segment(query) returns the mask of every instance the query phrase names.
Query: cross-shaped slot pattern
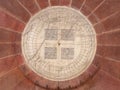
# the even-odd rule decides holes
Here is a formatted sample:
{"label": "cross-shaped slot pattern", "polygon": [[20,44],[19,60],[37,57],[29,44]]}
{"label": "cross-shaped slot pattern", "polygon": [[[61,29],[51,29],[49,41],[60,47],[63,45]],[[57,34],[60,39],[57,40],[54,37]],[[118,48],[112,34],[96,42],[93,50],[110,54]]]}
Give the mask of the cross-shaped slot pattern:
{"label": "cross-shaped slot pattern", "polygon": [[[74,31],[70,29],[60,29],[62,30],[54,29],[46,29],[45,32],[45,40],[47,43],[51,43],[49,42],[53,43],[53,41],[54,41],[58,42],[58,46],[54,46],[50,47],[51,46],[45,46],[44,51],[44,58],[47,59],[62,59],[66,60],[70,59],[70,60],[74,58],[74,48],[72,47],[64,47],[64,44],[68,42],[66,41],[70,41],[73,42],[74,40],[75,35],[74,37]],[[61,41],[64,41],[64,43],[59,42]]]}

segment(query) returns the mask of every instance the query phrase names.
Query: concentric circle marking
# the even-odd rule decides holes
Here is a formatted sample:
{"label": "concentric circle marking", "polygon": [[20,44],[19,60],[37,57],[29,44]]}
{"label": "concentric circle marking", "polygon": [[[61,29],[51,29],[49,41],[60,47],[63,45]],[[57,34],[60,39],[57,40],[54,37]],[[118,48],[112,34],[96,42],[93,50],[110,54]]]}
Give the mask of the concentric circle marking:
{"label": "concentric circle marking", "polygon": [[92,62],[95,55],[96,49],[96,36],[95,31],[91,24],[86,18],[83,14],[78,11],[71,8],[66,7],[62,6],[53,6],[55,7],[50,7],[45,9],[41,11],[31,18],[24,31],[22,35],[22,51],[26,62],[31,69],[39,75],[50,80],[57,81],[62,81],[69,80],[76,77],[80,75],[89,67]]}

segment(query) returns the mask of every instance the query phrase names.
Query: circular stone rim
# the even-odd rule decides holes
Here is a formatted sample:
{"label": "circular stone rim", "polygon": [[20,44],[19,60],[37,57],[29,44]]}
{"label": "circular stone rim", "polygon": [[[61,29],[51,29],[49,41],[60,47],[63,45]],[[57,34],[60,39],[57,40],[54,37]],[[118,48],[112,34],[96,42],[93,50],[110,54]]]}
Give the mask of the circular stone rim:
{"label": "circular stone rim", "polygon": [[[42,9],[42,10],[38,12],[30,18],[25,27],[22,33],[22,38],[21,45],[22,51],[22,55],[24,58],[25,62],[29,68],[39,76],[44,78],[45,79],[53,81],[66,81],[76,78],[82,74],[89,68],[93,61],[94,60],[97,48],[97,41],[96,32],[92,24],[84,14],[77,9],[71,8],[73,7],[61,6],[51,6],[53,7],[48,7],[44,9]],[[41,13],[48,9],[52,9],[53,8],[65,8],[70,9],[80,14],[89,24],[89,27],[90,25],[95,36],[93,37],[95,37],[94,40],[95,45],[94,48],[93,57],[91,57],[91,59],[87,65],[82,71],[75,74],[69,78],[62,79],[56,80],[53,78],[48,78],[48,77],[44,75],[39,73],[35,70],[34,69],[28,62],[27,58],[26,58],[23,46],[23,42],[24,40],[23,36],[28,26],[31,22],[32,18],[33,19]]]}

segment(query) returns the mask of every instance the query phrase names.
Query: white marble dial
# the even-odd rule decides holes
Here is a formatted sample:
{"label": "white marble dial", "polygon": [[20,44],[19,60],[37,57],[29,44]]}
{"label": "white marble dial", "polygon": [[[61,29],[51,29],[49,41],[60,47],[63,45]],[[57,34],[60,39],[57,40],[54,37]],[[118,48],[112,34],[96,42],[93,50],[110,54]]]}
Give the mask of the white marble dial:
{"label": "white marble dial", "polygon": [[50,80],[57,81],[62,81],[69,80],[78,76],[84,72],[90,65],[92,62],[95,55],[96,49],[96,36],[95,31],[91,24],[85,16],[80,12],[71,8],[63,6],[53,6],[55,7],[50,7],[43,10],[42,10],[32,17],[26,26],[24,31],[22,35],[22,51],[26,62],[31,69],[39,75]]}

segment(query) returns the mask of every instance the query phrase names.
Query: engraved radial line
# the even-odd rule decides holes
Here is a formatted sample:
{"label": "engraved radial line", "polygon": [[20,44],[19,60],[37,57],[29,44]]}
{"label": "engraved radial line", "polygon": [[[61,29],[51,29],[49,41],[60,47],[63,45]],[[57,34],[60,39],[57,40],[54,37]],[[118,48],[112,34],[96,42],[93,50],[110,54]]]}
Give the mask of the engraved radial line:
{"label": "engraved radial line", "polygon": [[102,19],[98,22],[93,25],[94,26],[95,26],[100,23],[105,21],[115,15],[119,13],[120,11],[118,11]]}
{"label": "engraved radial line", "polygon": [[70,0],[69,6],[71,7],[72,3],[72,0]]}
{"label": "engraved radial line", "polygon": [[14,32],[15,33],[22,34],[22,32],[16,31],[12,29],[0,26],[1,29],[5,29],[7,31]]}
{"label": "engraved radial line", "polygon": [[13,14],[6,10],[1,7],[0,6],[0,10],[6,13],[12,17],[16,19],[22,23],[25,24],[27,23],[25,22],[19,18],[17,17]]}
{"label": "engraved radial line", "polygon": [[100,6],[107,0],[103,0],[91,13],[86,17],[88,17],[94,13],[99,7],[100,9]]}
{"label": "engraved radial line", "polygon": [[120,28],[118,28],[118,29],[106,31],[107,32],[103,32],[99,34],[96,35],[99,36],[100,36],[104,34],[107,34],[120,31]]}
{"label": "engraved radial line", "polygon": [[102,55],[97,54],[95,55],[101,58],[105,58],[107,60],[120,63],[120,61],[117,60],[112,58],[107,57],[103,57]]}
{"label": "engraved radial line", "polygon": [[112,78],[117,81],[120,82],[120,80],[109,73],[102,69],[100,70],[105,73]]}
{"label": "engraved radial line", "polygon": [[51,1],[49,0],[48,1],[49,6],[51,6]]}
{"label": "engraved radial line", "polygon": [[86,0],[84,0],[79,10],[81,11],[81,10],[85,4],[86,2]]}
{"label": "engraved radial line", "polygon": [[21,42],[22,41],[11,42],[13,41],[9,42],[0,42],[0,44],[20,44]]}
{"label": "engraved radial line", "polygon": [[21,55],[21,53],[16,53],[18,54],[14,54],[10,55],[0,58],[0,60],[3,59],[8,58],[14,56]]}
{"label": "engraved radial line", "polygon": [[41,10],[39,3],[38,5],[38,1],[36,0],[35,1],[36,4],[40,11],[40,8]]}
{"label": "engraved radial line", "polygon": [[117,45],[109,44],[97,44],[97,46],[108,46],[109,47],[110,46],[119,47],[120,45],[115,44]]}
{"label": "engraved radial line", "polygon": [[19,66],[24,65],[22,64],[18,66],[13,69],[10,70],[2,75],[0,75],[0,79],[2,79],[3,76],[5,76],[11,72],[17,69],[18,69]]}
{"label": "engraved radial line", "polygon": [[32,16],[31,12],[22,4],[19,0],[16,1],[28,12],[30,16]]}

